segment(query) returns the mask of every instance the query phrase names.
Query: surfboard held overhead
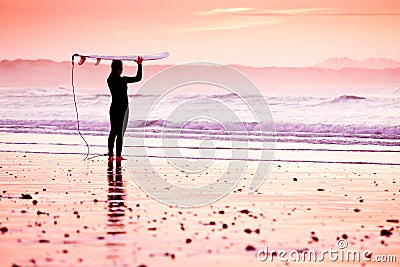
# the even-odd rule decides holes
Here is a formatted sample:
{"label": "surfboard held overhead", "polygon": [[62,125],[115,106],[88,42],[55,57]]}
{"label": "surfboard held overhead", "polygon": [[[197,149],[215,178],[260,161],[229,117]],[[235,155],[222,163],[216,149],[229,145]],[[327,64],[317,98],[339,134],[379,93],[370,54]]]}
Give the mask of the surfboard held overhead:
{"label": "surfboard held overhead", "polygon": [[[80,65],[84,64],[87,58],[92,59],[96,59],[96,61],[95,66],[99,65],[101,60],[112,60],[133,61],[137,61],[138,57],[139,56],[115,56],[95,55],[83,55],[77,53],[73,55],[73,60],[75,56],[79,56],[80,58],[80,62],[79,60],[78,65]],[[163,53],[140,56],[143,58],[143,61],[157,60],[165,58],[169,56],[169,52],[163,52]]]}

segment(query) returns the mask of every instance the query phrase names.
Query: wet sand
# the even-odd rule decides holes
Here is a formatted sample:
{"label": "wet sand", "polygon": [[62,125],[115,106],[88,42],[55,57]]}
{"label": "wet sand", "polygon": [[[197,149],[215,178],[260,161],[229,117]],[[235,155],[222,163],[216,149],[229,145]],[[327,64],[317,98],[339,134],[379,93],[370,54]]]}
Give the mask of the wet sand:
{"label": "wet sand", "polygon": [[[399,190],[400,178],[398,166],[351,164],[274,163],[268,179],[255,195],[249,195],[246,190],[253,166],[251,164],[244,180],[228,195],[221,200],[209,206],[190,209],[183,209],[166,206],[145,195],[134,182],[124,161],[121,172],[108,173],[108,161],[102,157],[90,162],[84,162],[81,155],[66,155],[31,153],[0,153],[0,253],[0,266],[87,266],[205,266],[267,266],[295,265],[299,263],[262,262],[257,257],[257,251],[264,248],[302,251],[306,249],[322,250],[336,247],[337,240],[343,238],[348,241],[349,249],[369,250],[375,255],[395,255],[400,262],[400,207]],[[333,262],[326,260],[318,265],[343,265],[347,262]],[[168,169],[163,159],[153,159],[160,168]],[[349,263],[354,266],[380,264],[369,262]],[[166,171],[167,178],[176,179],[175,174]],[[396,263],[380,263],[385,266],[396,266]],[[207,179],[212,179],[213,173],[209,173]],[[301,263],[307,267],[311,263]]]}

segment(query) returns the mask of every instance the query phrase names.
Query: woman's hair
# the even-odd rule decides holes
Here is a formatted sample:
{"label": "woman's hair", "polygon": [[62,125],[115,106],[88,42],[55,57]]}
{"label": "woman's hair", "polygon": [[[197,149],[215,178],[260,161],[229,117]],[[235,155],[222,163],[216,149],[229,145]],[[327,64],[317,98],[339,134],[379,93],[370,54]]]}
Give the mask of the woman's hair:
{"label": "woman's hair", "polygon": [[111,72],[114,73],[118,73],[120,70],[121,72],[123,68],[123,64],[121,60],[113,60],[111,66]]}

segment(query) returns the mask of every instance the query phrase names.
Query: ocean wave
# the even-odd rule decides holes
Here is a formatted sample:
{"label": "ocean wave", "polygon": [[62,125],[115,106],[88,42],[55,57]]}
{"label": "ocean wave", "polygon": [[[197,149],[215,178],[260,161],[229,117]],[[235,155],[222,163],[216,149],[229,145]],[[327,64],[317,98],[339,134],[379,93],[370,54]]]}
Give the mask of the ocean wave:
{"label": "ocean wave", "polygon": [[331,103],[337,103],[352,102],[360,101],[368,99],[365,97],[353,95],[342,95],[332,100]]}
{"label": "ocean wave", "polygon": [[[293,133],[300,135],[309,136],[309,134],[322,136],[339,135],[348,137],[355,136],[375,136],[376,138],[383,137],[393,139],[400,139],[400,125],[394,126],[370,125],[365,124],[349,125],[321,124],[290,123],[280,122],[274,124],[268,123],[246,122],[225,122],[221,123],[210,121],[174,122],[160,119],[158,120],[142,120],[130,121],[128,125],[129,129],[154,129],[158,131],[164,131],[194,133],[201,133],[208,132],[228,135],[234,132],[239,135],[260,135],[264,132],[273,133],[274,131],[278,135],[283,135]],[[23,128],[24,132],[35,129],[50,129],[56,131],[60,130],[65,131],[77,131],[77,122],[73,120],[0,120],[0,126],[3,130],[1,131],[18,132]],[[81,129],[85,131],[104,132],[108,133],[109,127],[109,121],[80,121]]]}

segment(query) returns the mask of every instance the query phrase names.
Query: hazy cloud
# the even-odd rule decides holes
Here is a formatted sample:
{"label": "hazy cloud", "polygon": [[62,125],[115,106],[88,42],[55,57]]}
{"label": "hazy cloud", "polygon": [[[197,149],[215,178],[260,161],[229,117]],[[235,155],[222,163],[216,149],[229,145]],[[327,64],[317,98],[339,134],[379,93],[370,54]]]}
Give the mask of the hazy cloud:
{"label": "hazy cloud", "polygon": [[306,8],[302,9],[292,9],[270,10],[258,10],[254,9],[248,11],[238,12],[233,15],[254,16],[267,16],[271,17],[278,16],[400,16],[400,13],[390,12],[344,12],[335,8]]}
{"label": "hazy cloud", "polygon": [[331,8],[299,8],[295,9],[288,9],[268,10],[252,10],[255,12],[248,12],[242,13],[246,15],[249,14],[263,14],[282,15],[286,15],[290,16],[304,14],[308,13],[311,14],[322,14],[325,12],[336,10],[337,9]]}
{"label": "hazy cloud", "polygon": [[[228,8],[219,8],[196,12],[196,14],[202,16],[207,16],[207,18],[214,18],[214,21],[210,20],[206,21],[204,25],[198,26],[192,25],[194,26],[176,30],[180,32],[213,31],[242,29],[256,26],[278,24],[287,21],[287,19],[299,16],[396,16],[400,15],[399,13],[359,13],[355,12],[349,13],[344,12],[336,8],[323,7],[284,9],[259,9],[252,7],[232,7]],[[221,16],[224,16],[222,20]]]}
{"label": "hazy cloud", "polygon": [[227,30],[242,29],[250,27],[265,25],[268,25],[280,23],[282,21],[275,19],[265,19],[261,20],[257,19],[259,20],[247,21],[241,21],[229,23],[216,24],[214,25],[198,27],[186,28],[179,30],[181,32],[186,32],[205,31],[210,31]]}
{"label": "hazy cloud", "polygon": [[258,9],[250,7],[233,7],[229,8],[220,8],[197,12],[198,15],[212,15],[221,14],[244,15],[263,15],[261,14],[269,15],[267,14],[274,15],[295,15],[307,13],[311,13],[331,11],[336,10],[332,8],[309,8],[287,9]]}
{"label": "hazy cloud", "polygon": [[258,9],[250,7],[234,7],[230,8],[219,8],[206,11],[197,12],[198,15],[207,15],[226,14],[248,16],[264,16],[268,17],[291,16],[356,16],[400,16],[400,12],[344,12],[335,8],[317,7],[319,8],[307,8],[285,9]]}
{"label": "hazy cloud", "polygon": [[233,7],[231,8],[221,8],[213,9],[206,11],[202,11],[196,13],[199,15],[207,15],[222,14],[244,12],[255,10],[255,8],[245,7]]}

